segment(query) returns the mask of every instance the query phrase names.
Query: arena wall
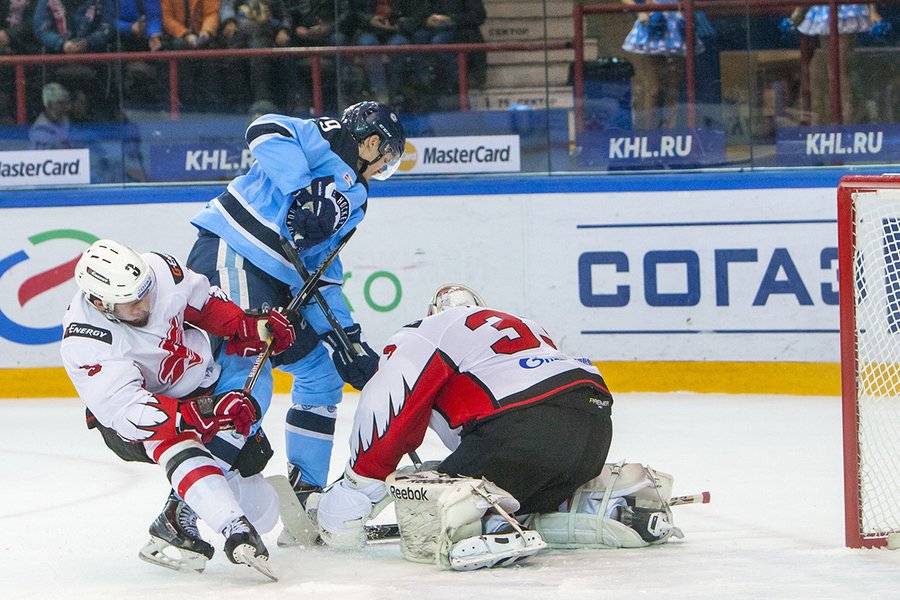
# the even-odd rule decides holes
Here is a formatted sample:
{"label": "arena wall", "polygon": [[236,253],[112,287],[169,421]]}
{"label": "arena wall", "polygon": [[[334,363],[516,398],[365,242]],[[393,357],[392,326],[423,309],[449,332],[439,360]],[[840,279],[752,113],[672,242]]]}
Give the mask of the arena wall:
{"label": "arena wall", "polygon": [[[842,170],[798,172],[734,173],[471,179],[409,179],[374,184],[365,221],[343,255],[346,298],[373,345],[380,344],[398,327],[422,316],[431,291],[444,282],[462,281],[478,289],[492,306],[533,317],[543,324],[563,350],[590,358],[599,367],[614,391],[671,391],[839,394],[837,255],[835,188]],[[142,250],[162,250],[184,260],[196,235],[190,217],[225,184],[170,187],[93,187],[0,193],[0,388],[0,397],[74,396],[57,357],[62,314],[77,288],[70,276],[77,256],[93,239],[109,237]],[[281,378],[277,389],[287,391],[289,383]]]}

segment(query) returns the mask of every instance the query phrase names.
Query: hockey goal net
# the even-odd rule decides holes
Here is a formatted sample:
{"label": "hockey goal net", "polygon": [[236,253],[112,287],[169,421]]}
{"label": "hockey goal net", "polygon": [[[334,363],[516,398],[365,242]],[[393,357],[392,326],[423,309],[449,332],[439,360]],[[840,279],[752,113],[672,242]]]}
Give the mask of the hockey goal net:
{"label": "hockey goal net", "polygon": [[900,175],[845,176],[838,186],[838,224],[840,311],[846,542],[849,547],[894,547],[900,539]]}

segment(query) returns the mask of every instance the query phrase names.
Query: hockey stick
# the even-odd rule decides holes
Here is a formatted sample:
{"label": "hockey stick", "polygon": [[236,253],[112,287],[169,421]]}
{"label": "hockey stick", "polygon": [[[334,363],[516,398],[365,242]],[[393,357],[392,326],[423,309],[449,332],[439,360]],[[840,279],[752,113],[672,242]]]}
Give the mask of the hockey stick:
{"label": "hockey stick", "polygon": [[[352,356],[362,356],[366,353],[359,344],[352,343],[343,328],[337,320],[321,293],[317,288],[312,291],[312,297],[319,305],[326,319],[338,337],[343,350]],[[280,242],[284,252],[302,279],[306,280],[310,277],[307,270],[300,260],[297,251],[291,242],[282,236]]]}
{"label": "hockey stick", "polygon": [[711,496],[709,491],[705,491],[698,494],[672,497],[669,502],[669,506],[675,506],[691,504],[705,504],[710,502]]}
{"label": "hockey stick", "polygon": [[[366,525],[365,530],[368,541],[381,541],[394,539],[400,537],[399,526],[395,523],[388,523],[384,524],[378,524]],[[691,504],[705,504],[710,502],[711,497],[710,492],[705,491],[698,494],[672,497],[669,503],[670,506],[677,506]]]}
{"label": "hockey stick", "polygon": [[[352,229],[340,241],[311,276],[304,267],[301,276],[304,282],[303,287],[292,299],[284,311],[287,314],[307,304],[312,297],[321,296],[317,287],[319,281],[328,267],[347,243],[356,230]],[[243,391],[249,394],[255,385],[265,363],[272,353],[271,338],[266,343],[266,349],[258,355],[255,362],[251,368],[244,386]],[[299,259],[294,248],[290,246],[291,252],[287,255],[293,264],[295,260],[299,263]],[[283,246],[285,241],[290,244],[285,238],[281,238]]]}
{"label": "hockey stick", "polygon": [[[346,332],[333,313],[320,291],[316,288],[312,292],[312,297],[319,305],[327,321],[336,334],[343,350],[352,357],[364,356],[365,352],[360,344],[351,342]],[[280,241],[284,253],[302,278],[307,281],[310,276],[307,270],[300,260],[296,249],[289,240],[281,236]],[[408,455],[416,467],[421,466],[422,462],[415,451],[411,451]],[[341,246],[349,237],[356,230],[352,230],[343,240]]]}

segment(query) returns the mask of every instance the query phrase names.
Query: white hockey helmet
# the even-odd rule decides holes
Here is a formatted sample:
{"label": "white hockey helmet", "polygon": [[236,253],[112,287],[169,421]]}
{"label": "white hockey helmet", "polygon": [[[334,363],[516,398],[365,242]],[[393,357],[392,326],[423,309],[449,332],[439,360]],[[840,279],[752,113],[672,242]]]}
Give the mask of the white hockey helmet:
{"label": "white hockey helmet", "polygon": [[434,294],[430,302],[427,315],[430,316],[451,308],[465,306],[474,306],[485,307],[486,305],[480,295],[472,289],[462,284],[445,284],[438,289]]}
{"label": "white hockey helmet", "polygon": [[82,255],[75,266],[75,278],[79,287],[89,299],[96,298],[102,302],[105,314],[112,319],[116,304],[133,302],[142,299],[153,286],[153,274],[147,263],[138,253],[123,245],[111,240],[97,240]]}

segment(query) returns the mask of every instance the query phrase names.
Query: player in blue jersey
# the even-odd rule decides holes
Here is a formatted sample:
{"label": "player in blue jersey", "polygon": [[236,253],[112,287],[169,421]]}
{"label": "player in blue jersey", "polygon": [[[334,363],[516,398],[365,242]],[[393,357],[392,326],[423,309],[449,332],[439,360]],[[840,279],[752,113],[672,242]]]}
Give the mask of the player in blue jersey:
{"label": "player in blue jersey", "polygon": [[[254,120],[245,135],[255,161],[247,173],[232,180],[225,191],[210,202],[191,221],[200,231],[187,263],[190,268],[207,276],[213,284],[219,286],[241,307],[285,306],[303,282],[280,246],[279,236],[292,239],[306,268],[312,273],[345,235],[360,223],[365,216],[369,179],[385,179],[395,172],[405,147],[405,133],[397,115],[388,106],[375,102],[362,102],[348,107],[339,118],[302,119],[270,114]],[[343,271],[339,257],[327,268],[319,284],[323,296],[351,340],[362,345],[366,355],[353,357],[342,351],[320,308],[313,302],[301,310],[302,321],[294,323],[298,339],[290,349],[272,360],[274,365],[293,376],[292,407],[286,416],[286,444],[289,478],[302,501],[309,491],[326,485],[337,409],[345,380],[359,390],[374,373],[379,356],[365,343],[359,324],[354,322],[341,293]],[[220,354],[217,359],[222,368],[220,385],[240,390],[255,358]],[[270,401],[273,385],[271,367],[267,365],[252,392],[265,412]]]}

